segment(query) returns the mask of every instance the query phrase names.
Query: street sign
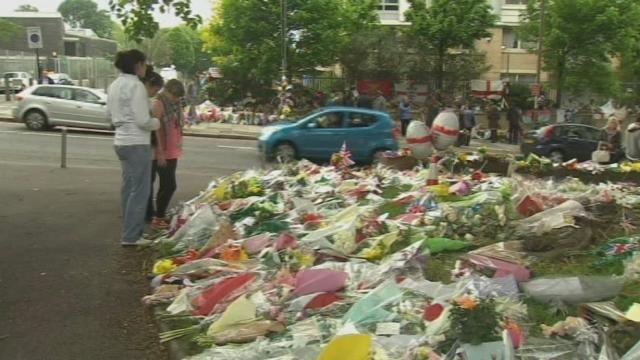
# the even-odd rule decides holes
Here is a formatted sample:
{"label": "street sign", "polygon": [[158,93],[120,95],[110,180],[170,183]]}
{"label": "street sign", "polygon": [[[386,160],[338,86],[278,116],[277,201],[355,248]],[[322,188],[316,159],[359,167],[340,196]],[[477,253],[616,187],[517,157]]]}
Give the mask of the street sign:
{"label": "street sign", "polygon": [[27,27],[28,43],[29,48],[32,49],[39,49],[43,48],[42,36],[40,27]]}
{"label": "street sign", "polygon": [[532,85],[532,95],[536,97],[540,96],[542,87],[541,84],[540,84],[537,83]]}

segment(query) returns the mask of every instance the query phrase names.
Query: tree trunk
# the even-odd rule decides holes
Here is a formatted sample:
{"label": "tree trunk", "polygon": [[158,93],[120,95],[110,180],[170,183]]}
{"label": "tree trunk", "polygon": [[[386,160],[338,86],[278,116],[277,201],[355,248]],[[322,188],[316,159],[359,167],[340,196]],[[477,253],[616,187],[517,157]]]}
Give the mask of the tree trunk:
{"label": "tree trunk", "polygon": [[557,89],[555,102],[557,107],[560,108],[562,105],[562,97],[563,89],[565,78],[565,64],[564,57],[560,57],[557,62],[556,77]]}
{"label": "tree trunk", "polygon": [[436,75],[436,89],[438,90],[442,90],[444,86],[444,82],[445,64],[444,62],[446,50],[444,50],[444,52],[441,48],[438,52]]}

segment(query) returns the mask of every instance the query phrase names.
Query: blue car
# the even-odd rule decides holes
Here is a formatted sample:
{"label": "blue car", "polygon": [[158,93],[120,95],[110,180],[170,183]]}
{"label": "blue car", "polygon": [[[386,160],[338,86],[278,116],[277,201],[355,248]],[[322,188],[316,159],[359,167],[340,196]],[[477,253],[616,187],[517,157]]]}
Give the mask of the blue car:
{"label": "blue car", "polygon": [[360,108],[342,107],[327,107],[315,111],[295,123],[273,125],[264,128],[258,142],[259,153],[268,160],[277,159],[284,162],[302,158],[313,160],[329,160],[332,154],[338,152],[345,142],[352,155],[352,159],[357,162],[364,163],[370,163],[378,161],[386,150],[398,150],[398,143],[394,135],[395,123],[387,113]]}

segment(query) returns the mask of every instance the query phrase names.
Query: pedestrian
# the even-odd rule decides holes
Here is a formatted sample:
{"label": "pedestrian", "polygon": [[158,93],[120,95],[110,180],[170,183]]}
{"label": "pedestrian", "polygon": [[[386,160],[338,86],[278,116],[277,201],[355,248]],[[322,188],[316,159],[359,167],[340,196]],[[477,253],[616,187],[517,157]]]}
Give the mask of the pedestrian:
{"label": "pedestrian", "polygon": [[635,122],[629,125],[626,131],[625,142],[625,152],[626,158],[632,161],[640,161],[640,115],[636,118]]}
{"label": "pedestrian", "polygon": [[[166,217],[166,213],[173,195],[177,189],[176,172],[178,160],[182,157],[182,150],[184,119],[184,115],[181,105],[181,100],[185,95],[185,87],[178,79],[172,79],[167,82],[162,90],[157,96],[153,104],[153,115],[160,120],[160,126],[157,132],[157,145],[155,149],[155,158],[152,163],[151,188],[151,194],[148,204],[148,213],[152,215],[151,227],[156,230],[163,230],[169,228],[169,223]],[[159,179],[159,187],[156,198],[155,205],[152,196],[156,174]]]}
{"label": "pedestrian", "polygon": [[604,144],[605,150],[610,152],[610,162],[617,162],[621,159],[622,155],[622,151],[621,147],[622,143],[622,134],[619,127],[619,124],[616,118],[612,116],[609,119],[606,126],[602,129],[601,136],[601,140]]}
{"label": "pedestrian", "polygon": [[413,116],[412,112],[412,108],[411,104],[406,96],[403,96],[399,105],[400,116],[401,126],[401,133],[403,137],[406,136],[406,132],[409,124],[411,121]]}
{"label": "pedestrian", "polygon": [[38,80],[38,84],[51,85],[55,84],[55,81],[49,76],[49,72],[47,70],[43,70],[40,79]]}
{"label": "pedestrian", "polygon": [[427,108],[426,120],[426,124],[430,129],[433,123],[433,122],[440,112],[441,108],[440,104],[436,97],[432,95],[428,101]]}
{"label": "pedestrian", "polygon": [[373,109],[373,99],[370,97],[368,92],[362,92],[357,99],[357,107],[362,108],[369,109]]}
{"label": "pedestrian", "polygon": [[377,96],[374,101],[373,104],[373,109],[379,111],[383,112],[387,112],[388,110],[388,106],[387,101],[382,91],[378,90],[377,92]]}
{"label": "pedestrian", "polygon": [[469,146],[470,144],[472,134],[473,130],[476,126],[475,111],[468,103],[462,106],[462,124],[465,131],[465,138],[464,145]]}
{"label": "pedestrian", "polygon": [[354,92],[347,89],[346,91],[345,89],[344,95],[342,101],[342,105],[344,106],[351,107],[355,106],[356,102],[356,100],[354,96]]}
{"label": "pedestrian", "polygon": [[186,100],[188,108],[188,123],[191,125],[197,125],[198,121],[198,116],[196,108],[199,102],[200,93],[200,89],[199,80],[198,76],[196,75],[191,83],[189,84],[187,92]]}
{"label": "pedestrian", "polygon": [[490,102],[487,108],[487,113],[488,123],[491,134],[491,142],[495,144],[498,140],[498,136],[499,124],[500,114],[498,109],[496,105]]}
{"label": "pedestrian", "polygon": [[517,105],[511,104],[507,114],[507,118],[509,126],[509,130],[508,139],[509,143],[517,145],[518,144],[521,132],[521,112]]}
{"label": "pedestrian", "polygon": [[138,246],[143,238],[145,222],[145,211],[150,192],[152,152],[150,142],[151,131],[158,129],[160,125],[159,120],[151,116],[148,95],[144,85],[140,79],[146,72],[146,57],[144,53],[136,49],[117,52],[114,66],[120,71],[120,75],[110,86],[108,90],[107,107],[111,121],[115,128],[114,144],[116,153],[121,163],[122,171],[122,184],[121,193],[123,225],[121,241],[122,246]]}

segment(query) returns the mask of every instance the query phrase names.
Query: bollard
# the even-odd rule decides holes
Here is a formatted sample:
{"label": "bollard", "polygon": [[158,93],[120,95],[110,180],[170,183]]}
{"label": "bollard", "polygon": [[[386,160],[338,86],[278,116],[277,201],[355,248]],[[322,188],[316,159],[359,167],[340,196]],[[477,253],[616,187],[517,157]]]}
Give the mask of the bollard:
{"label": "bollard", "polygon": [[10,83],[8,75],[4,77],[5,93],[5,99],[6,101],[10,101],[11,99],[11,94]]}
{"label": "bollard", "polygon": [[67,128],[63,126],[61,136],[61,168],[67,168]]}

